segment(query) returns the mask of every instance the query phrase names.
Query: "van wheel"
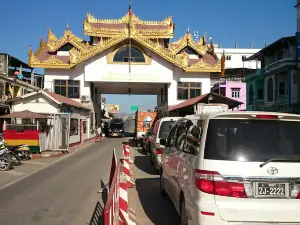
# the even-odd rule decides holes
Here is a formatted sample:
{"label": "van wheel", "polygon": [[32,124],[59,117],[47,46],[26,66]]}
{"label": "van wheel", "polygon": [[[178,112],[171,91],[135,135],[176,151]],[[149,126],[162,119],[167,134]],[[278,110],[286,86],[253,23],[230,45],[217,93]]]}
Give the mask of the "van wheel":
{"label": "van wheel", "polygon": [[188,225],[188,217],[186,208],[185,203],[184,197],[182,196],[181,195],[180,214],[180,225]]}
{"label": "van wheel", "polygon": [[166,194],[164,187],[164,185],[163,174],[161,173],[163,173],[161,169],[160,176],[160,194],[162,198],[165,198]]}

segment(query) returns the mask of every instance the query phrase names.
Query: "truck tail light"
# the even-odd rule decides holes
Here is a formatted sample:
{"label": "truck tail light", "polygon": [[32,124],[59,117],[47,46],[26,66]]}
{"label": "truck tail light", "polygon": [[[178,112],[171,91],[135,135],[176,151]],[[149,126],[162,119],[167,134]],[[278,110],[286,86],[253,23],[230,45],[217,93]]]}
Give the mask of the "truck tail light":
{"label": "truck tail light", "polygon": [[245,192],[244,184],[242,183],[232,182],[228,182],[217,172],[213,171],[199,170],[195,170],[194,175],[195,173],[195,184],[198,189],[203,192],[210,194],[222,196],[241,198],[247,198],[247,196]]}

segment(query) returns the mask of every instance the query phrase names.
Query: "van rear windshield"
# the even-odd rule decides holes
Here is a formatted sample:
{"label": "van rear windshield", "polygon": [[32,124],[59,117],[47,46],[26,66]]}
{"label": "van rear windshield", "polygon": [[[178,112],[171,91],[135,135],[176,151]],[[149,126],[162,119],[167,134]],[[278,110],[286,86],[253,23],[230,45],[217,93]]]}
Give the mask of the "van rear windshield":
{"label": "van rear windshield", "polygon": [[163,121],[161,125],[160,125],[158,138],[161,139],[165,139],[167,138],[172,127],[174,125],[175,121]]}
{"label": "van rear windshield", "polygon": [[293,121],[255,120],[223,119],[214,119],[209,121],[209,124],[207,133],[204,157],[205,159],[218,160],[261,162],[274,158],[280,158],[289,159],[300,158],[300,150],[299,146],[300,142],[300,123]]}

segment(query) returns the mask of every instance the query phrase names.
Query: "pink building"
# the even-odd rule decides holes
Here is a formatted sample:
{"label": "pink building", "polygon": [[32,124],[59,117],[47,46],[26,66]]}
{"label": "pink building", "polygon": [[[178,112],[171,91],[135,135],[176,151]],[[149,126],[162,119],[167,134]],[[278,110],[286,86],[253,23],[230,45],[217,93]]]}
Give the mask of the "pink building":
{"label": "pink building", "polygon": [[238,101],[243,102],[243,104],[238,108],[240,109],[237,110],[242,111],[246,110],[246,84],[247,83],[243,82],[243,78],[227,78],[226,80],[222,80],[218,83],[215,84],[211,89],[212,92],[231,98]]}

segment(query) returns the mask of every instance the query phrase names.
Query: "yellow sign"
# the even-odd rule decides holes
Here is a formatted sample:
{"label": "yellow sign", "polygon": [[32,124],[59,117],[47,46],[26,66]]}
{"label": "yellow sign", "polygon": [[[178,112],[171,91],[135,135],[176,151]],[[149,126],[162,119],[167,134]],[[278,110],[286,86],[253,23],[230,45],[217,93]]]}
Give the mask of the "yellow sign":
{"label": "yellow sign", "polygon": [[113,104],[106,104],[106,107],[109,113],[119,113],[119,109],[120,109],[119,105]]}

